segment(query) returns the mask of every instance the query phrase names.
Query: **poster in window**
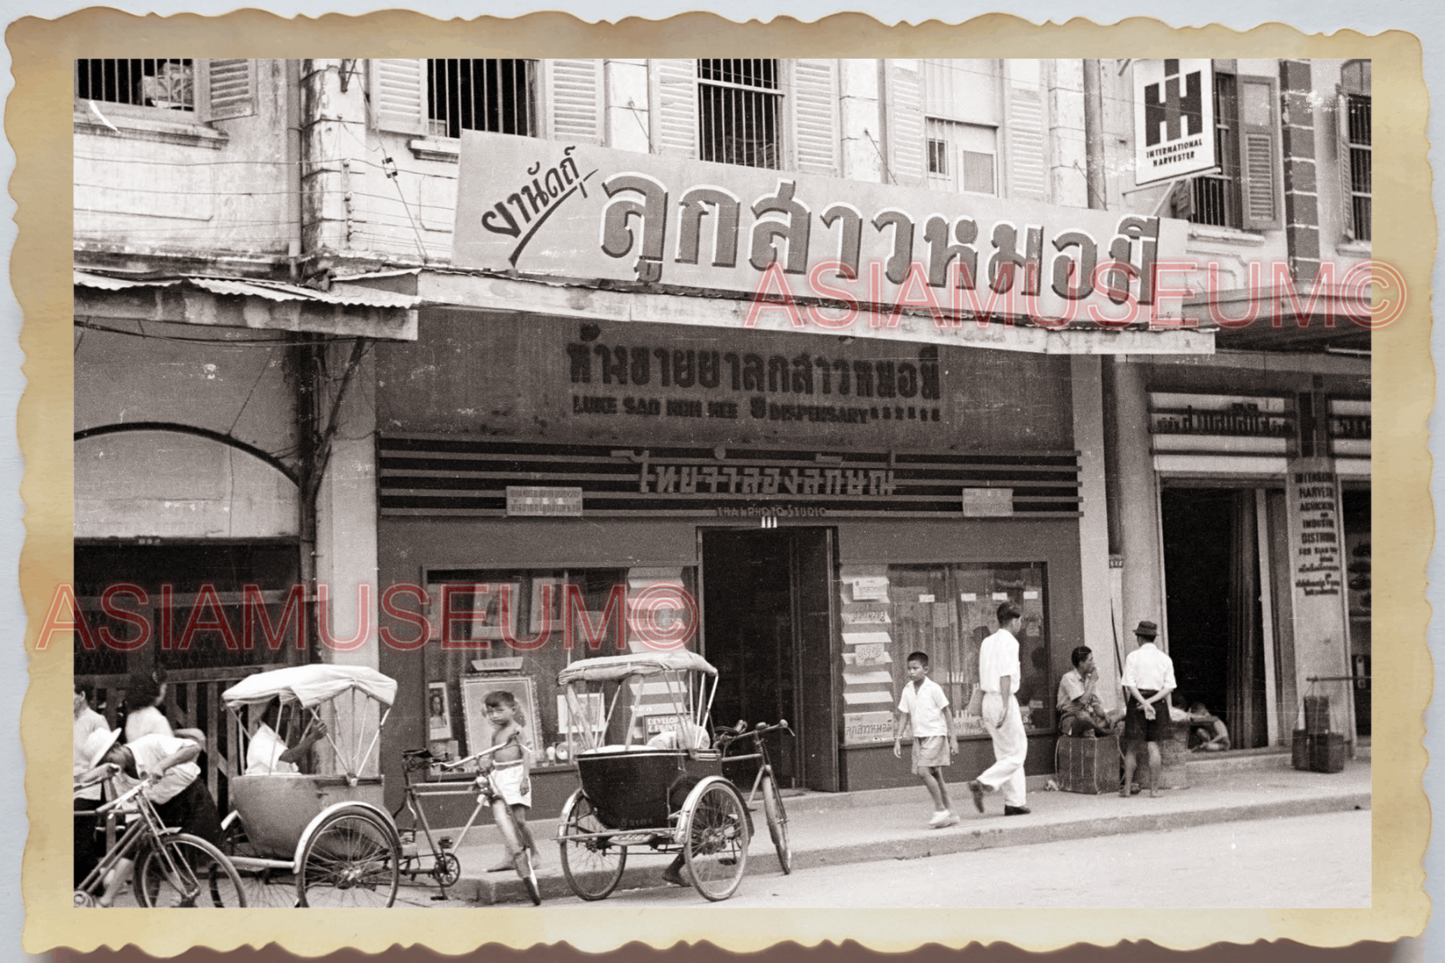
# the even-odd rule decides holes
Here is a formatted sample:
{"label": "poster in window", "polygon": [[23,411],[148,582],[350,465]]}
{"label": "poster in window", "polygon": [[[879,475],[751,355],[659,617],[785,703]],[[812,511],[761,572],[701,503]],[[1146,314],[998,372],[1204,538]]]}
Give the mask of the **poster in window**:
{"label": "poster in window", "polygon": [[532,751],[531,763],[535,765],[546,757],[540,755],[540,727],[533,679],[525,676],[500,676],[462,680],[461,687],[467,742],[467,754],[473,754],[490,747],[493,728],[487,717],[486,699],[494,693],[506,693],[516,705],[519,724]]}
{"label": "poster in window", "polygon": [[429,741],[445,741],[453,738],[453,733],[447,685],[445,681],[429,682],[427,688],[428,693],[427,702],[428,736]]}
{"label": "poster in window", "polygon": [[[431,601],[433,616],[431,620],[433,638],[440,638],[445,630],[451,639],[500,639],[504,637],[501,619],[501,603],[504,592],[507,597],[507,637],[517,638],[517,613],[521,603],[522,582],[517,581],[462,584],[430,585],[426,588]],[[447,595],[445,614],[443,608],[443,592]]]}
{"label": "poster in window", "polygon": [[544,613],[547,615],[547,623],[551,631],[560,630],[562,621],[561,607],[564,579],[549,577],[532,578],[530,613],[529,618],[529,637],[536,637],[541,629]]}
{"label": "poster in window", "polygon": [[605,726],[603,693],[577,693],[576,697],[580,710],[579,717],[574,720],[566,693],[556,695],[558,718],[558,732],[562,735],[590,732],[599,737]]}

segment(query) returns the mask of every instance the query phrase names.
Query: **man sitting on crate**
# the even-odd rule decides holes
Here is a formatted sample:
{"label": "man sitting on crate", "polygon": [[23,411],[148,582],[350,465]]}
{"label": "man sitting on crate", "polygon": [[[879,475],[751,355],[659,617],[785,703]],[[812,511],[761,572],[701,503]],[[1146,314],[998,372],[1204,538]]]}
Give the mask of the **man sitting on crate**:
{"label": "man sitting on crate", "polygon": [[1060,713],[1060,732],[1065,735],[1082,736],[1111,735],[1125,715],[1124,709],[1105,710],[1097,693],[1098,673],[1090,647],[1078,646],[1070,653],[1074,669],[1062,675],[1057,692],[1057,707]]}

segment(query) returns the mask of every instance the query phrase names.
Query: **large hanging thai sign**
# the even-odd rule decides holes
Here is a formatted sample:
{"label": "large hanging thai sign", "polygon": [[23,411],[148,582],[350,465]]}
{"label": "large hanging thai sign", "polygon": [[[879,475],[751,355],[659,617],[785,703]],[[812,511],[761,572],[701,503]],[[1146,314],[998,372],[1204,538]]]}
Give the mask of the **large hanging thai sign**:
{"label": "large hanging thai sign", "polygon": [[[1184,250],[1184,224],[1172,220],[883,185],[665,157],[504,135],[465,132],[462,143],[453,255],[455,266],[590,283],[627,282],[653,289],[689,289],[754,297],[759,309],[796,313],[798,326],[844,330],[854,322],[861,306],[873,306],[874,323],[896,323],[902,310],[929,311],[940,326],[1025,317],[1055,328],[1071,324],[1128,324],[1148,321],[1163,286],[1155,266]],[[1177,317],[1177,301],[1164,312]]]}
{"label": "large hanging thai sign", "polygon": [[1209,59],[1136,60],[1133,65],[1135,124],[1136,184],[1141,185],[1153,184],[1211,170],[1218,166],[1216,151],[1212,64]]}

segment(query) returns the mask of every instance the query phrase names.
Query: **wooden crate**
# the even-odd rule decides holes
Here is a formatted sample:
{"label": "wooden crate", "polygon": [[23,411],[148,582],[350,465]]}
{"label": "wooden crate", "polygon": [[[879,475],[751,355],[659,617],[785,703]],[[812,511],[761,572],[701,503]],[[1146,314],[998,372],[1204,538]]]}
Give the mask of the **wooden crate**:
{"label": "wooden crate", "polygon": [[1118,791],[1120,781],[1120,759],[1118,734],[1103,737],[1087,737],[1059,736],[1056,748],[1056,780],[1061,790],[1078,793],[1095,794]]}

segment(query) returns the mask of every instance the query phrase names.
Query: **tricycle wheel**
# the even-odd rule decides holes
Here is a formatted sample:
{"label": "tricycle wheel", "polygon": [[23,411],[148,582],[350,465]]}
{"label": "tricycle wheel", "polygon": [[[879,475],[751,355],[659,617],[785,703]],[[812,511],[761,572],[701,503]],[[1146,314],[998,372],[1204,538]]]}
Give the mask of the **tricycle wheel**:
{"label": "tricycle wheel", "polygon": [[569,886],[583,900],[593,901],[604,899],[614,890],[621,878],[626,864],[627,847],[613,844],[607,836],[597,837],[607,831],[588,798],[579,789],[568,801],[563,811],[559,840],[561,864]]}
{"label": "tricycle wheel", "polygon": [[460,879],[460,866],[459,859],[450,852],[444,852],[437,857],[431,874],[438,884],[445,887],[454,885]]}
{"label": "tricycle wheel", "polygon": [[761,787],[766,819],[771,837],[783,874],[790,874],[792,869],[792,856],[788,833],[788,819],[779,790],[772,772],[768,769],[763,776]]}
{"label": "tricycle wheel", "polygon": [[744,803],[734,786],[722,779],[703,786],[688,815],[688,823],[684,830],[684,850],[686,863],[695,889],[708,900],[716,901],[726,899],[735,892],[744,874],[749,840],[748,822]]}
{"label": "tricycle wheel", "polygon": [[336,811],[319,824],[304,847],[296,883],[298,906],[379,908],[392,906],[400,879],[400,847],[394,828],[378,814],[364,808],[344,808]]}

